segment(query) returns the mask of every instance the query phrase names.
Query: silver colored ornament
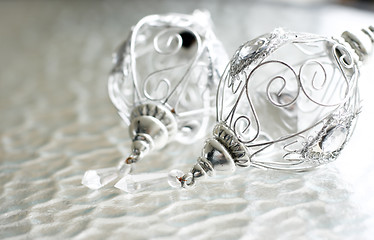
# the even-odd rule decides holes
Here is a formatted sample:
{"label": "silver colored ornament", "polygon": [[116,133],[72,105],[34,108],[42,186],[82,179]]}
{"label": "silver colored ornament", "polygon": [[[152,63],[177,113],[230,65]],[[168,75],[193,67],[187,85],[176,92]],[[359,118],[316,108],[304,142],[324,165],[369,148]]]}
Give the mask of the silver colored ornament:
{"label": "silver colored ornament", "polygon": [[182,177],[178,177],[181,187],[192,187],[198,179],[218,173],[233,173],[237,167],[256,167],[270,169],[292,171],[305,171],[335,160],[341,152],[352,134],[360,108],[360,102],[357,84],[359,76],[359,68],[370,52],[374,41],[374,28],[370,27],[355,34],[351,32],[344,32],[340,38],[331,38],[305,33],[298,33],[277,29],[270,33],[243,44],[236,52],[228,64],[219,84],[216,101],[217,109],[217,123],[213,131],[213,138],[207,139],[201,154],[193,168]]}
{"label": "silver colored ornament", "polygon": [[[171,141],[175,140],[183,143],[192,143],[206,135],[207,125],[214,111],[214,97],[217,86],[227,61],[227,56],[222,45],[213,33],[209,13],[197,10],[192,15],[178,14],[154,15],[147,16],[140,20],[132,29],[128,37],[118,49],[113,58],[114,66],[109,77],[108,88],[110,98],[124,122],[129,126],[129,134],[132,140],[131,152],[128,157],[121,161],[119,168],[113,168],[111,175],[106,170],[104,175],[105,179],[115,179],[120,175],[127,175],[131,170],[131,165],[143,158],[151,151],[160,150]],[[81,182],[88,187],[96,189],[105,185],[98,170],[89,170]],[[101,184],[89,184],[94,181]],[[93,181],[92,176],[97,176]]]}

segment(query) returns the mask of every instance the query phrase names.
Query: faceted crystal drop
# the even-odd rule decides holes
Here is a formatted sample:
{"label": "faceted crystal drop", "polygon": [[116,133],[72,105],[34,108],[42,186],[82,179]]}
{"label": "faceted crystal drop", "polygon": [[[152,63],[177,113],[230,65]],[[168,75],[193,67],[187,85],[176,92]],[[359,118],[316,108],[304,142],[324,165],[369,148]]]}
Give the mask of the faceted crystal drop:
{"label": "faceted crystal drop", "polygon": [[128,174],[131,170],[132,166],[131,164],[127,164],[123,161],[122,160],[118,167],[105,168],[93,170],[90,170],[86,171],[82,179],[82,184],[89,188],[94,190],[99,189],[111,182],[120,176],[122,176]]}
{"label": "faceted crystal drop", "polygon": [[180,180],[179,179],[184,176],[184,173],[180,170],[174,169],[176,170],[171,170],[168,175],[168,182],[171,187],[176,188],[181,188],[182,186],[182,184]]}
{"label": "faceted crystal drop", "polygon": [[118,171],[116,167],[111,167],[113,168],[106,168],[86,171],[82,179],[81,183],[87,187],[95,190],[100,188],[104,186],[118,177]]}
{"label": "faceted crystal drop", "polygon": [[346,140],[348,132],[347,128],[343,126],[339,125],[327,131],[326,135],[321,139],[320,145],[321,149],[325,152],[333,152],[339,149],[343,144]]}
{"label": "faceted crystal drop", "polygon": [[153,185],[159,184],[161,181],[167,177],[166,173],[144,173],[146,174],[128,175],[127,175],[118,181],[114,186],[115,187],[129,193],[133,193],[140,190],[144,190],[144,189]]}
{"label": "faceted crystal drop", "polygon": [[114,186],[115,187],[129,193],[132,193],[141,188],[141,184],[138,182],[134,181],[133,177],[131,175],[127,175],[118,181]]}

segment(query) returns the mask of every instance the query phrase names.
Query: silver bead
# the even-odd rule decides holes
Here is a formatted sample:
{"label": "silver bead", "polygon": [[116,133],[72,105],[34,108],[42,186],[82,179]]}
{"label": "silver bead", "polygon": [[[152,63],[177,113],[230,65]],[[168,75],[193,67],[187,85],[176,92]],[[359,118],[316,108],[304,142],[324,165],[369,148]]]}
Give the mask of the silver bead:
{"label": "silver bead", "polygon": [[234,172],[236,168],[234,160],[227,149],[219,142],[215,139],[208,139],[206,142],[202,152],[202,160],[209,163],[215,171],[224,172]]}
{"label": "silver bead", "polygon": [[130,127],[130,136],[134,141],[143,139],[139,138],[137,140],[137,136],[143,136],[145,141],[148,141],[152,148],[159,149],[165,146],[167,142],[168,138],[168,132],[165,126],[157,119],[153,117],[149,116],[140,116],[132,120]]}
{"label": "silver bead", "polygon": [[194,179],[197,178],[201,178],[206,176],[206,172],[205,172],[200,164],[195,164],[191,171],[190,171]]}
{"label": "silver bead", "polygon": [[150,150],[163,148],[175,134],[177,130],[177,124],[175,119],[170,110],[163,106],[149,103],[137,106],[131,113],[131,123],[129,127],[129,134],[133,141],[132,146],[132,154],[127,158],[126,162],[131,163],[135,162],[144,157]]}
{"label": "silver bead", "polygon": [[239,141],[235,134],[233,130],[229,128],[226,124],[225,124],[221,122],[214,127],[213,134],[215,139],[217,140],[227,149],[234,160],[235,164],[238,166],[244,167],[248,167],[250,164],[250,158],[245,146]]}
{"label": "silver bead", "polygon": [[371,35],[372,37],[372,32],[369,27],[369,29],[364,29],[360,31],[353,32],[347,31],[343,32],[341,36],[350,46],[358,56],[360,61],[364,61],[369,54],[371,53],[372,49],[372,40]]}
{"label": "silver bead", "polygon": [[201,157],[200,156],[197,160],[198,165],[199,165],[202,170],[203,171],[209,176],[213,176],[214,174],[214,170],[210,163],[207,161],[203,161],[205,160]]}

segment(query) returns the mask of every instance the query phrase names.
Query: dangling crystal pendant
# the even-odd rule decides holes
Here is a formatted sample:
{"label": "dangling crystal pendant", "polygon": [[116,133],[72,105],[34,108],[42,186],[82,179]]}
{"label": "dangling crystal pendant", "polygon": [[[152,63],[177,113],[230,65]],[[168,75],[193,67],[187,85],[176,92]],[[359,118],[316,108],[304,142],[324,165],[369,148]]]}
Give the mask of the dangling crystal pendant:
{"label": "dangling crystal pendant", "polygon": [[86,171],[82,179],[81,183],[87,187],[94,190],[99,189],[111,182],[120,176],[128,174],[131,170],[131,164],[127,164],[122,161],[121,160],[121,164],[117,167],[103,168],[102,169],[90,170]]}
{"label": "dangling crystal pendant", "polygon": [[[205,135],[213,110],[215,91],[227,60],[227,55],[222,45],[213,32],[208,12],[196,10],[192,15],[180,14],[151,15],[143,18],[135,25],[131,29],[129,36],[114,55],[113,60],[114,64],[108,80],[108,90],[109,96],[121,117],[128,126],[129,136],[132,141],[130,155],[124,162],[128,165],[137,162],[153,151],[160,150],[172,141],[177,141],[184,144],[193,142],[201,138]],[[88,170],[82,180],[82,184],[92,189],[98,189],[122,175],[116,168]],[[143,178],[137,179],[134,174],[115,184],[126,191],[134,191],[139,188],[137,184],[138,179],[143,185]]]}
{"label": "dangling crystal pendant", "polygon": [[151,186],[154,186],[158,184],[167,178],[167,173],[146,173],[142,174],[132,175],[127,175],[118,181],[114,186],[115,187],[119,189],[128,193],[133,193],[138,191],[143,190]]}
{"label": "dangling crystal pendant", "polygon": [[118,177],[117,168],[113,167],[109,168],[105,168],[93,170],[89,170],[85,172],[84,176],[81,183],[87,187],[94,190],[99,189],[106,185]]}

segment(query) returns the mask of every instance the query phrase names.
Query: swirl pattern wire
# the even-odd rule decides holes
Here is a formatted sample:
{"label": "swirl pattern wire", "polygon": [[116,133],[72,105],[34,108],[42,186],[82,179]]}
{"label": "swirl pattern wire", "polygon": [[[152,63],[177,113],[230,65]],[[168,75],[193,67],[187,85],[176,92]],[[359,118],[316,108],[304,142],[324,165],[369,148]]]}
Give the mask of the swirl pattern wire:
{"label": "swirl pattern wire", "polygon": [[[288,173],[255,169],[239,172],[234,176],[207,181],[192,191],[171,190],[168,185],[129,196],[112,187],[93,192],[80,185],[81,175],[89,168],[109,167],[116,163],[128,149],[130,141],[120,122],[114,117],[116,113],[108,99],[105,80],[110,63],[108,55],[121,38],[125,27],[117,22],[128,24],[135,22],[149,8],[156,12],[177,9],[194,9],[196,2],[180,2],[170,1],[153,3],[146,1],[108,2],[97,3],[76,1],[63,2],[54,1],[1,1],[0,6],[0,28],[2,32],[0,75],[1,116],[0,129],[0,238],[8,240],[23,239],[139,239],[251,239],[317,239],[326,238],[343,240],[372,239],[374,218],[372,184],[373,155],[371,143],[361,140],[370,138],[372,133],[368,130],[374,120],[373,107],[365,106],[354,136],[336,165],[303,174]],[[248,23],[252,23],[269,11],[279,25],[294,24],[298,27],[312,31],[319,16],[336,20],[326,23],[325,28],[333,29],[335,21],[345,21],[347,13],[350,19],[358,18],[366,12],[331,7],[319,9],[288,8],[282,5],[253,2],[230,1],[221,3],[223,8],[212,8],[212,14],[222,27],[220,34],[227,43],[233,43],[233,47],[245,38],[239,39],[233,26],[244,16],[248,16]],[[167,155],[156,153],[152,155],[153,163],[139,162],[137,172],[150,172],[165,168],[188,168],[202,145],[198,143],[188,149],[178,144],[171,145]],[[361,81],[362,93],[366,103],[373,103],[372,81]],[[372,77],[372,69],[367,69],[361,77]],[[201,6],[210,7],[211,1],[200,1]],[[301,16],[307,22],[291,21]],[[256,34],[247,32],[248,27],[243,31],[245,36]],[[271,29],[270,21],[262,24]],[[169,166],[169,158],[176,160]],[[290,18],[278,18],[286,14]]]}

